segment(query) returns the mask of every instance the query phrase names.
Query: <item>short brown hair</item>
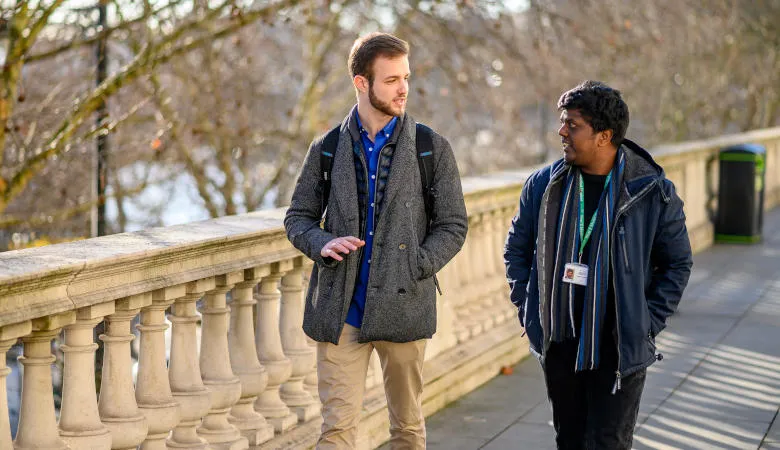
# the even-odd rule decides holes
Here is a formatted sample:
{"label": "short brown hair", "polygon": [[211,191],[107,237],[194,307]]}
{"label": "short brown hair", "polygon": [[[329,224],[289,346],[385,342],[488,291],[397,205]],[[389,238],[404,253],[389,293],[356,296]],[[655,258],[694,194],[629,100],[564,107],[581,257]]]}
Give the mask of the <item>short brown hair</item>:
{"label": "short brown hair", "polygon": [[348,67],[352,78],[358,75],[365,76],[371,82],[373,82],[373,64],[377,57],[385,57],[392,58],[409,54],[409,47],[408,43],[390,34],[386,33],[375,32],[364,36],[359,37],[354,43],[350,52],[348,60]]}

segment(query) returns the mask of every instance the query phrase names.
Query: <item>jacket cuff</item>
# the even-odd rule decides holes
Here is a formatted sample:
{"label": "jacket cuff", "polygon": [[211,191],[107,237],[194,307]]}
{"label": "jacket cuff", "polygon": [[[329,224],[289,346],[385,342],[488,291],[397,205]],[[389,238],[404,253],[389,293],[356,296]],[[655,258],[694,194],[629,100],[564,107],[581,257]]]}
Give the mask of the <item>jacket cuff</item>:
{"label": "jacket cuff", "polygon": [[339,262],[333,258],[329,257],[322,257],[321,252],[325,245],[332,240],[331,236],[327,234],[323,234],[322,236],[318,236],[311,244],[312,253],[311,258],[313,261],[320,265],[331,268],[335,268]]}
{"label": "jacket cuff", "polygon": [[418,280],[423,280],[432,277],[434,274],[434,270],[432,262],[429,259],[422,256],[422,247],[418,251],[417,262],[418,276]]}
{"label": "jacket cuff", "polygon": [[652,317],[651,318],[651,328],[650,332],[653,339],[657,338],[656,337],[666,326],[665,324]]}

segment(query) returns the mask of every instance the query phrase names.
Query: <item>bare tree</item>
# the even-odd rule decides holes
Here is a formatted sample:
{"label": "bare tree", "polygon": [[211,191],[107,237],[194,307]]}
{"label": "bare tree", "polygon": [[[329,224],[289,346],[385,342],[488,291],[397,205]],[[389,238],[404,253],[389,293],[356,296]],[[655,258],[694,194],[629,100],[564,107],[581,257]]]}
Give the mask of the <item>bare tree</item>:
{"label": "bare tree", "polygon": [[[95,126],[92,121],[95,111],[102,102],[118,97],[122,90],[153,73],[160,65],[231,34],[261,19],[269,21],[283,17],[282,12],[294,6],[298,1],[284,0],[254,3],[250,6],[231,0],[204,4],[198,9],[194,4],[176,0],[137,12],[130,2],[114,2],[114,22],[109,28],[87,32],[78,26],[81,12],[68,10],[63,0],[17,1],[12,8],[3,7],[2,17],[7,37],[0,88],[0,212],[6,213],[3,222],[15,224],[20,217],[14,217],[14,201],[27,191],[37,189],[30,183],[46,185],[43,172],[73,150],[83,148],[84,143],[99,133],[113,133],[126,123],[130,122],[148,100],[136,97],[122,104],[114,105],[118,111],[110,120]],[[87,54],[91,45],[102,36],[111,38],[111,44],[125,52],[124,64],[114,67],[109,77],[97,88],[90,87]],[[148,38],[133,51],[122,43],[131,35],[153,23],[155,32],[144,34]],[[48,213],[48,217],[66,217],[76,211],[86,208],[90,199],[75,206]],[[51,83],[39,84],[35,73],[44,73]],[[40,95],[31,102],[28,93],[34,90]],[[27,216],[28,208],[20,204],[21,216]]]}
{"label": "bare tree", "polygon": [[[453,143],[463,175],[535,164],[558,152],[556,99],[564,90],[585,79],[600,79],[622,90],[631,108],[630,135],[647,145],[775,125],[780,107],[779,71],[780,4],[772,0],[661,0],[637,4],[613,0],[535,0],[509,5],[497,0],[444,1],[313,0],[243,3],[172,0],[162,3],[112,3],[116,17],[106,30],[92,30],[87,12],[68,10],[64,2],[29,2],[2,12],[9,39],[0,102],[4,151],[0,175],[0,228],[34,227],[42,230],[70,220],[73,229],[84,229],[91,179],[91,141],[96,134],[110,132],[115,149],[111,156],[111,198],[115,211],[113,230],[164,223],[166,200],[186,187],[194,217],[218,217],[286,203],[309,141],[337,124],[355,101],[345,62],[350,45],[357,35],[374,30],[392,31],[411,43],[412,75],[409,112],[441,132]],[[107,35],[115,64],[109,80],[97,89],[91,86],[91,45]],[[110,121],[92,126],[96,104],[110,97]]]}

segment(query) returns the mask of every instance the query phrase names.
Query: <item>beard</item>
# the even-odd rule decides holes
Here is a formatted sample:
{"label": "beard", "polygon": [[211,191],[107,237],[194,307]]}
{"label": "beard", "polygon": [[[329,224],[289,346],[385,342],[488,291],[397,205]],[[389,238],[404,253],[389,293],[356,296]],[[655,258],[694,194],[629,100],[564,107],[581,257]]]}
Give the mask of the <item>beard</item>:
{"label": "beard", "polygon": [[376,109],[386,115],[391,116],[402,116],[404,112],[404,107],[394,107],[391,102],[385,102],[379,99],[375,94],[373,88],[373,82],[369,82],[369,100],[371,105]]}

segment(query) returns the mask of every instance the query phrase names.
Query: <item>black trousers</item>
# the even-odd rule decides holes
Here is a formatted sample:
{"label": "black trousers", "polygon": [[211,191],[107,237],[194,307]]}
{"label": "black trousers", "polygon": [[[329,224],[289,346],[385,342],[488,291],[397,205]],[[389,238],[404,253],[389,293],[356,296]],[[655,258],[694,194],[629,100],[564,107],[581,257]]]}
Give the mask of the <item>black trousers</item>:
{"label": "black trousers", "polygon": [[612,393],[616,378],[617,357],[614,351],[605,353],[599,369],[575,373],[575,361],[577,354],[577,340],[569,340],[561,343],[551,343],[545,358],[544,371],[548,395],[552,406],[557,448],[563,450],[577,449],[592,450],[630,450],[646,375],[645,369],[621,379],[621,390]]}

